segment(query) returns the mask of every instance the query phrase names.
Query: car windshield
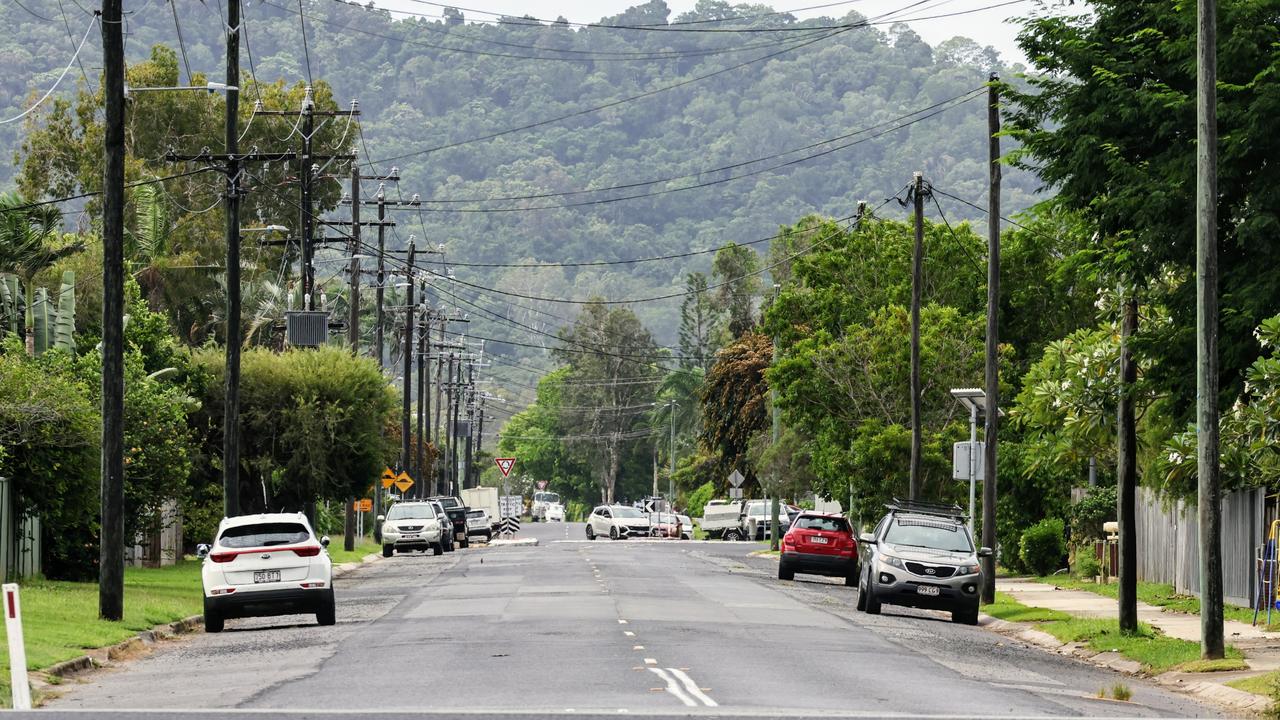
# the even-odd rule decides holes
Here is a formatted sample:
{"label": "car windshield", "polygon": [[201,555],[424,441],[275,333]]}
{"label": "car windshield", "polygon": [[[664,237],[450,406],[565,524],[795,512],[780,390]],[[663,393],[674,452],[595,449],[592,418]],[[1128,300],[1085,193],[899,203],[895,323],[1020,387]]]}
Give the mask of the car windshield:
{"label": "car windshield", "polygon": [[471,511],[466,515],[470,518],[480,519],[485,517],[485,511],[481,510]]}
{"label": "car windshield", "polygon": [[438,501],[445,509],[452,508],[461,507],[460,501],[452,497],[446,497],[438,500]]}
{"label": "car windshield", "polygon": [[218,540],[222,547],[231,548],[267,547],[306,542],[310,537],[310,533],[305,526],[299,523],[283,522],[274,522],[239,526],[227,528]]}
{"label": "car windshield", "polygon": [[437,517],[433,507],[428,504],[399,504],[392,507],[389,511],[386,518],[388,520],[425,519],[432,519]]}
{"label": "car windshield", "polygon": [[539,493],[534,499],[546,503],[558,504],[560,501],[560,496],[555,493]]}
{"label": "car windshield", "polygon": [[647,517],[637,509],[623,506],[620,506],[613,509],[613,516],[619,518],[640,518]]}
{"label": "car windshield", "polygon": [[833,532],[849,532],[849,526],[847,521],[843,518],[839,518],[801,515],[795,522],[793,528]]}
{"label": "car windshield", "polygon": [[952,552],[971,552],[973,548],[962,526],[940,520],[908,518],[898,518],[890,526],[884,540],[890,544],[934,549]]}

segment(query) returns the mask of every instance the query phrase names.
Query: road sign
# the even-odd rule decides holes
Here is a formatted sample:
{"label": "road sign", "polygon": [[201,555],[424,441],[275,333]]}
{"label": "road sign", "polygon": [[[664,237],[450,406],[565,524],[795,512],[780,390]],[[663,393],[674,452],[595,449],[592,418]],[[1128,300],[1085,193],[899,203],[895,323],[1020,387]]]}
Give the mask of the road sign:
{"label": "road sign", "polygon": [[394,485],[403,493],[405,492],[414,485],[414,481],[407,473],[402,471],[402,472],[394,478]]}
{"label": "road sign", "polygon": [[384,489],[388,489],[395,483],[396,475],[389,467],[384,468],[381,478],[382,486]]}
{"label": "road sign", "polygon": [[741,487],[745,480],[745,478],[736,468],[729,476],[728,480],[732,487],[737,488]]}
{"label": "road sign", "polygon": [[739,487],[734,487],[729,489],[729,498],[733,500],[739,500],[743,499],[743,490]]}
{"label": "road sign", "polygon": [[372,500],[368,498],[365,498],[354,501],[354,509],[359,512],[368,512],[372,511]]}
{"label": "road sign", "polygon": [[502,534],[513,535],[519,531],[520,527],[520,518],[517,516],[504,517],[502,521]]}
{"label": "road sign", "polygon": [[499,508],[501,517],[520,517],[523,513],[523,500],[522,496],[503,496],[499,498]]}
{"label": "road sign", "polygon": [[508,477],[513,468],[517,458],[511,457],[509,458],[495,458],[495,462],[499,468],[503,475],[503,477]]}

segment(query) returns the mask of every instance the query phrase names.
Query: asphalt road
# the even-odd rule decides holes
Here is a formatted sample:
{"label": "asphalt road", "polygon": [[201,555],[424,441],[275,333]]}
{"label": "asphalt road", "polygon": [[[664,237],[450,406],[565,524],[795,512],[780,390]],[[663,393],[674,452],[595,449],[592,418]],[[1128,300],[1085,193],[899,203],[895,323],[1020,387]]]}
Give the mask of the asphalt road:
{"label": "asphalt road", "polygon": [[[521,535],[540,538],[539,547],[473,548],[438,557],[415,554],[382,560],[338,580],[338,626],[322,629],[308,616],[228,621],[226,632],[169,642],[150,655],[59,688],[60,694],[38,717],[154,717],[162,715],[225,717],[233,711],[265,712],[281,718],[500,715],[546,716],[689,715],[758,716],[1211,716],[1215,709],[1151,684],[1032,648],[979,628],[952,625],[944,614],[887,607],[880,617],[854,612],[855,590],[817,577],[786,583],[776,580],[776,560],[747,557],[756,544],[585,540],[582,524],[525,525]],[[1122,681],[1134,692],[1131,703],[1097,700],[1097,690]]]}

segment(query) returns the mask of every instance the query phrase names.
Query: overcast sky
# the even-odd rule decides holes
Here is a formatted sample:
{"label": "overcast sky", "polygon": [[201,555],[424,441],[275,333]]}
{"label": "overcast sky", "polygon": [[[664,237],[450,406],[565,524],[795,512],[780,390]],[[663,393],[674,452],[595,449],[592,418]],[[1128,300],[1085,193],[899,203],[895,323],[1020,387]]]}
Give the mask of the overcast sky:
{"label": "overcast sky", "polygon": [[[946,18],[916,20],[908,23],[930,46],[955,36],[965,36],[981,44],[994,46],[1007,62],[1026,62],[1014,40],[1019,27],[1006,19],[1029,12],[1035,3],[1027,2]],[[522,15],[551,19],[561,16],[575,22],[594,22],[605,16],[617,14],[634,5],[642,4],[643,0],[457,0],[460,6],[517,16]],[[920,0],[853,0],[833,7],[794,13],[799,17],[827,16],[840,18],[851,9],[871,18],[902,9]],[[1006,0],[930,0],[895,16],[903,18],[932,16],[966,11],[995,5]],[[831,3],[834,0],[755,0],[781,10]],[[374,0],[375,4],[383,7],[420,12],[438,10],[410,0]],[[694,7],[696,0],[666,0],[673,17]],[[469,21],[485,19],[485,15],[463,12]]]}

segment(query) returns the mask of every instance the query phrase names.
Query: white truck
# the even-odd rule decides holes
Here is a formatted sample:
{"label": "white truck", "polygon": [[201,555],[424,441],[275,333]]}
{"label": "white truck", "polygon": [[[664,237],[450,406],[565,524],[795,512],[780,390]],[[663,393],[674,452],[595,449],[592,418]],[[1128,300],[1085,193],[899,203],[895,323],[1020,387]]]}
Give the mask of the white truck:
{"label": "white truck", "polygon": [[707,537],[715,538],[722,537],[726,539],[736,540],[745,538],[740,522],[742,514],[743,501],[735,500],[711,500],[706,503],[700,525]]}
{"label": "white truck", "polygon": [[562,505],[561,497],[556,493],[544,491],[539,491],[534,493],[530,510],[530,514],[532,522],[547,521],[547,513],[549,506],[556,505]]}
{"label": "white truck", "polygon": [[461,499],[468,508],[485,510],[494,530],[501,521],[501,515],[499,505],[499,489],[492,487],[475,487],[461,490]]}

